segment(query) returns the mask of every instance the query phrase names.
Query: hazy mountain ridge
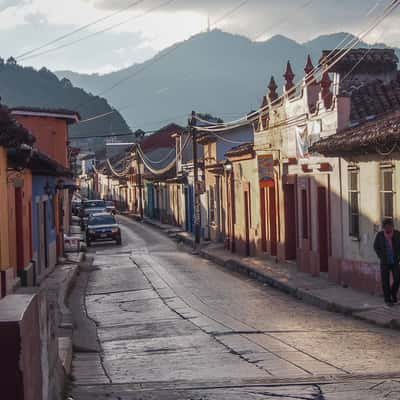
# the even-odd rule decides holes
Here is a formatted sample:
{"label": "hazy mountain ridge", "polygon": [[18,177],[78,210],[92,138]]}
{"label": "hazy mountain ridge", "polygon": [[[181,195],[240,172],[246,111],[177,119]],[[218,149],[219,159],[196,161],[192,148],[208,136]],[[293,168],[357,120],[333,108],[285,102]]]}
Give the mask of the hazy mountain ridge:
{"label": "hazy mountain ridge", "polygon": [[[0,64],[0,94],[3,103],[11,107],[16,106],[41,107],[48,108],[63,108],[78,111],[83,119],[112,111],[112,109],[106,99],[88,93],[83,89],[73,86],[68,79],[60,79],[53,73],[44,67],[39,71],[29,67],[21,67],[20,65],[8,64]],[[122,116],[117,111],[111,115],[105,118],[71,126],[70,132],[72,136],[83,136],[102,135],[111,132],[129,132],[130,130]]]}
{"label": "hazy mountain ridge", "polygon": [[[286,63],[290,59],[298,80],[302,76],[307,54],[311,56],[316,65],[322,51],[336,47],[343,39],[353,37],[344,32],[321,36],[305,43],[300,43],[281,35],[275,36],[264,42],[254,42],[242,36],[215,30],[196,35],[185,41],[174,45],[176,49],[167,48],[148,61],[122,70],[104,75],[87,75],[64,71],[57,72],[58,77],[66,77],[78,86],[95,93],[104,90],[127,76],[136,74],[138,70],[145,69],[105,95],[110,103],[117,108],[129,106],[121,112],[133,128],[153,129],[168,120],[183,123],[192,109],[213,114],[229,119],[236,114],[241,115],[258,106],[269,82],[270,76],[274,75],[279,87],[283,86],[283,75]],[[361,42],[357,47],[368,47],[366,43]],[[378,47],[386,46],[378,43]]]}

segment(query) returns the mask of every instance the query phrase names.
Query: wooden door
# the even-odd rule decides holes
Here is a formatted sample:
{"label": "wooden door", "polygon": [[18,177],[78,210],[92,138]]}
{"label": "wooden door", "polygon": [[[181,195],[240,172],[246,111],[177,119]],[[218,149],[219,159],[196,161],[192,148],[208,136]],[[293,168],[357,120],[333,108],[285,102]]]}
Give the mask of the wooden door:
{"label": "wooden door", "polygon": [[22,188],[15,188],[15,203],[16,225],[16,239],[15,237],[16,242],[17,258],[17,269],[24,269],[24,244],[25,236],[24,238],[23,204],[23,197]]}
{"label": "wooden door", "polygon": [[44,243],[43,220],[43,210],[40,202],[36,203],[36,211],[37,223],[36,225],[38,242],[37,253],[37,276],[40,276],[42,272],[42,265],[44,258]]}
{"label": "wooden door", "polygon": [[269,215],[268,217],[269,227],[270,251],[272,256],[277,256],[277,225],[276,220],[277,222],[276,209],[276,191],[274,186],[268,187],[268,202],[269,206],[268,211]]}
{"label": "wooden door", "polygon": [[297,230],[296,223],[296,204],[295,189],[295,185],[291,184],[284,184],[284,197],[285,219],[285,259],[290,260],[296,259],[296,234]]}
{"label": "wooden door", "polygon": [[233,252],[235,252],[235,201],[234,180],[232,172],[227,178],[227,207],[228,229],[228,248]]}
{"label": "wooden door", "polygon": [[328,259],[329,255],[328,242],[328,216],[327,197],[326,188],[322,187],[318,187],[318,230],[319,250],[320,268],[320,272],[328,272]]}
{"label": "wooden door", "polygon": [[267,200],[266,196],[267,194],[266,189],[262,187],[260,187],[260,200],[261,222],[261,240],[262,250],[267,253],[267,214],[266,210]]}
{"label": "wooden door", "polygon": [[49,266],[48,257],[49,259],[48,250],[48,202],[44,200],[43,205],[43,223],[44,251],[44,267],[47,269]]}
{"label": "wooden door", "polygon": [[246,256],[250,256],[250,230],[251,220],[250,197],[250,193],[247,189],[244,192],[244,206],[245,226],[245,250]]}

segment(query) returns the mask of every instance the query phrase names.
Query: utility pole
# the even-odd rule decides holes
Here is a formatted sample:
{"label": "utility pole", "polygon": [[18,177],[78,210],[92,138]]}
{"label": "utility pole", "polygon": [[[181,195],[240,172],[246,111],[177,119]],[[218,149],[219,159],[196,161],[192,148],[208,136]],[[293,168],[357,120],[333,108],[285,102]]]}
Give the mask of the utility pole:
{"label": "utility pole", "polygon": [[189,132],[192,136],[193,159],[194,169],[194,213],[195,235],[195,247],[200,243],[201,215],[200,190],[198,167],[197,142],[197,131],[195,127],[196,125],[195,111],[192,111],[191,118],[188,122],[189,126]]}
{"label": "utility pole", "polygon": [[139,208],[139,212],[141,220],[143,220],[144,212],[143,212],[142,193],[142,180],[141,169],[140,158],[138,154],[138,147],[136,144],[136,156],[138,171],[137,175],[138,175],[139,196],[139,203],[138,201]]}

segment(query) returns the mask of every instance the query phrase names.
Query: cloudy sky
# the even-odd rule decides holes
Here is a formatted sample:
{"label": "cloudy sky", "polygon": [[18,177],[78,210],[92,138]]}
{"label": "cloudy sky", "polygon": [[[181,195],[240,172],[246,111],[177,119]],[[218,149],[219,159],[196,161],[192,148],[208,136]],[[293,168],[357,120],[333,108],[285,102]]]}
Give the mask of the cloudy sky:
{"label": "cloudy sky", "polygon": [[[379,14],[390,1],[384,0],[213,0],[0,0],[0,55],[4,58],[15,56],[21,64],[39,67],[45,66],[54,70],[68,69],[80,72],[93,72],[104,73],[146,60],[163,48],[205,30],[209,19],[211,27],[244,35],[253,40],[265,40],[276,34],[282,34],[301,42],[309,40],[321,34],[342,31],[348,31],[356,34],[361,31]],[[383,42],[393,46],[400,46],[400,12],[399,10],[366,38],[367,42]],[[100,19],[99,22],[37,51],[21,57],[25,53]],[[59,49],[49,51],[55,47]]]}

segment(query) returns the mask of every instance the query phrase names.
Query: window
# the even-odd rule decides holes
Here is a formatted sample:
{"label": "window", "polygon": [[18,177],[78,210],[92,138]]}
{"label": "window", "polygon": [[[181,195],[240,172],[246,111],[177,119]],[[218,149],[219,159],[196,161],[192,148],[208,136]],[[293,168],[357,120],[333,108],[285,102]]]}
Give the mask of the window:
{"label": "window", "polygon": [[302,235],[303,239],[308,239],[309,235],[308,218],[308,211],[307,196],[307,192],[304,188],[301,192],[301,197],[302,205],[301,203],[302,209]]}
{"label": "window", "polygon": [[393,179],[394,177],[393,168],[385,168],[387,167],[381,169],[380,198],[381,196],[381,209],[382,219],[387,218],[393,218],[394,214],[394,200]]}
{"label": "window", "polygon": [[349,169],[348,174],[348,191],[349,213],[349,235],[355,237],[359,237],[359,169]]}

